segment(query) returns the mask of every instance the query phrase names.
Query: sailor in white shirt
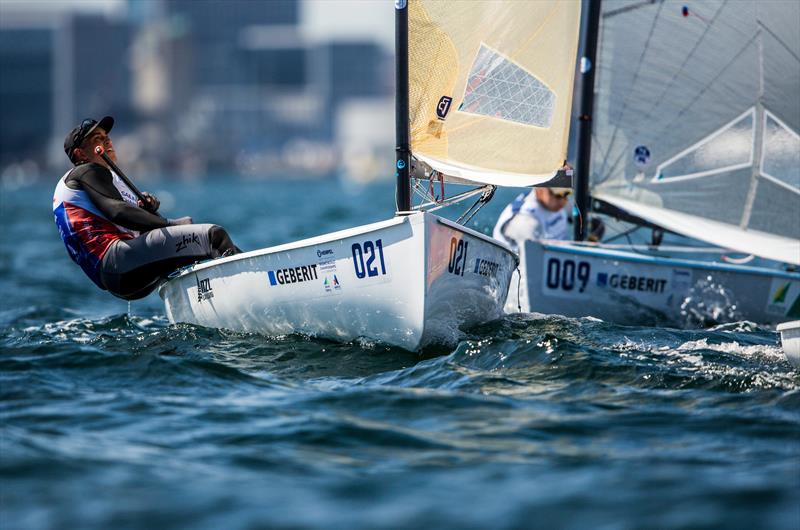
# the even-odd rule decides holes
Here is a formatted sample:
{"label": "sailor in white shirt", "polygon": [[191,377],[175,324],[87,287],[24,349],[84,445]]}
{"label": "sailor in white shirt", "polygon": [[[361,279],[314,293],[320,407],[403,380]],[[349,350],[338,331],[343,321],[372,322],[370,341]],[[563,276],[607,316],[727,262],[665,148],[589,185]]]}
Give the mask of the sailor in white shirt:
{"label": "sailor in white shirt", "polygon": [[569,188],[533,188],[530,192],[521,194],[502,211],[493,232],[493,237],[508,244],[513,248],[517,248],[520,241],[544,239],[567,240],[571,238],[571,227],[568,223],[568,197],[571,191]]}

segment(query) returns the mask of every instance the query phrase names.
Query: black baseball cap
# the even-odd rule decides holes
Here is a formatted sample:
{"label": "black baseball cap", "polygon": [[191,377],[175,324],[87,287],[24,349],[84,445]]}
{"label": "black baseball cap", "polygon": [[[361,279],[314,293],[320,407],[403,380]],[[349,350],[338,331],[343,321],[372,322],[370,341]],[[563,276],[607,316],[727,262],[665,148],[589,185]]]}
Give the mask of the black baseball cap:
{"label": "black baseball cap", "polygon": [[73,159],[73,150],[79,147],[86,138],[99,126],[108,133],[113,128],[114,122],[114,118],[110,116],[105,116],[99,121],[89,118],[83,120],[81,124],[71,130],[67,135],[64,142],[64,150],[71,162],[76,163]]}

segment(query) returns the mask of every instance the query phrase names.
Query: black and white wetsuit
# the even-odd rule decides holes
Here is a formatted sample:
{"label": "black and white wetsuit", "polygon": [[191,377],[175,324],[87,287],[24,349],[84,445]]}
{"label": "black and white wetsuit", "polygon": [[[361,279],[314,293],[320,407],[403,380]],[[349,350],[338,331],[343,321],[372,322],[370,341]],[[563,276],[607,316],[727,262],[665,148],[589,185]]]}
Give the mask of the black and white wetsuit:
{"label": "black and white wetsuit", "polygon": [[137,198],[130,188],[115,174],[106,168],[96,164],[82,164],[68,171],[60,180],[55,190],[53,205],[55,220],[70,257],[78,264],[95,284],[121,298],[131,300],[145,297],[169,274],[180,267],[199,261],[218,257],[229,250],[238,251],[223,228],[212,224],[171,225],[171,221],[137,206]]}

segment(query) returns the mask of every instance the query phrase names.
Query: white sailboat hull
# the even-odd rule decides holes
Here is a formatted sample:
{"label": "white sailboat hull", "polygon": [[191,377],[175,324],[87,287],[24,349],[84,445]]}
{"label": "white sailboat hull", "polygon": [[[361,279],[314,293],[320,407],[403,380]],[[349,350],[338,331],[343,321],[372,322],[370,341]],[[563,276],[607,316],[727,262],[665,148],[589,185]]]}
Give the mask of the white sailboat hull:
{"label": "white sailboat hull", "polygon": [[459,337],[460,329],[497,318],[501,315],[512,272],[516,268],[517,258],[508,248],[479,233],[428,213],[418,213],[276,247],[259,250],[194,265],[180,271],[159,288],[169,320],[272,336],[296,333],[343,341],[364,337],[415,351],[431,343],[452,343]]}
{"label": "white sailboat hull", "polygon": [[659,257],[597,247],[583,246],[565,242],[545,242],[527,241],[521,249],[521,283],[518,274],[514,276],[506,308],[510,312],[518,311],[552,313],[578,317],[593,316],[603,320],[627,324],[701,325],[745,320],[772,325],[800,316],[800,274],[771,269]]}
{"label": "white sailboat hull", "polygon": [[800,369],[800,320],[790,321],[778,325],[776,329],[780,333],[782,346],[788,360],[794,366]]}

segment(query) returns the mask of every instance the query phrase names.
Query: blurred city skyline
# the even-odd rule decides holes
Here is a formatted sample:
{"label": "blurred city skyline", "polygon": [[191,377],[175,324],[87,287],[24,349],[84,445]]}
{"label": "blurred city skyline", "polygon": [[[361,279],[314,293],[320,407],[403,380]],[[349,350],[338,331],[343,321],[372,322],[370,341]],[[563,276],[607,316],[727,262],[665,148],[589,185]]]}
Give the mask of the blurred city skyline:
{"label": "blurred city skyline", "polygon": [[330,1],[326,0],[89,0],[38,1],[0,0],[0,176],[5,183],[60,176],[70,165],[63,151],[63,136],[85,117],[115,116],[116,122],[112,135],[125,169],[139,178],[170,176],[194,178],[212,175],[235,175],[257,178],[321,178],[339,174],[361,181],[390,176],[394,144],[393,61],[394,19],[393,0]]}

